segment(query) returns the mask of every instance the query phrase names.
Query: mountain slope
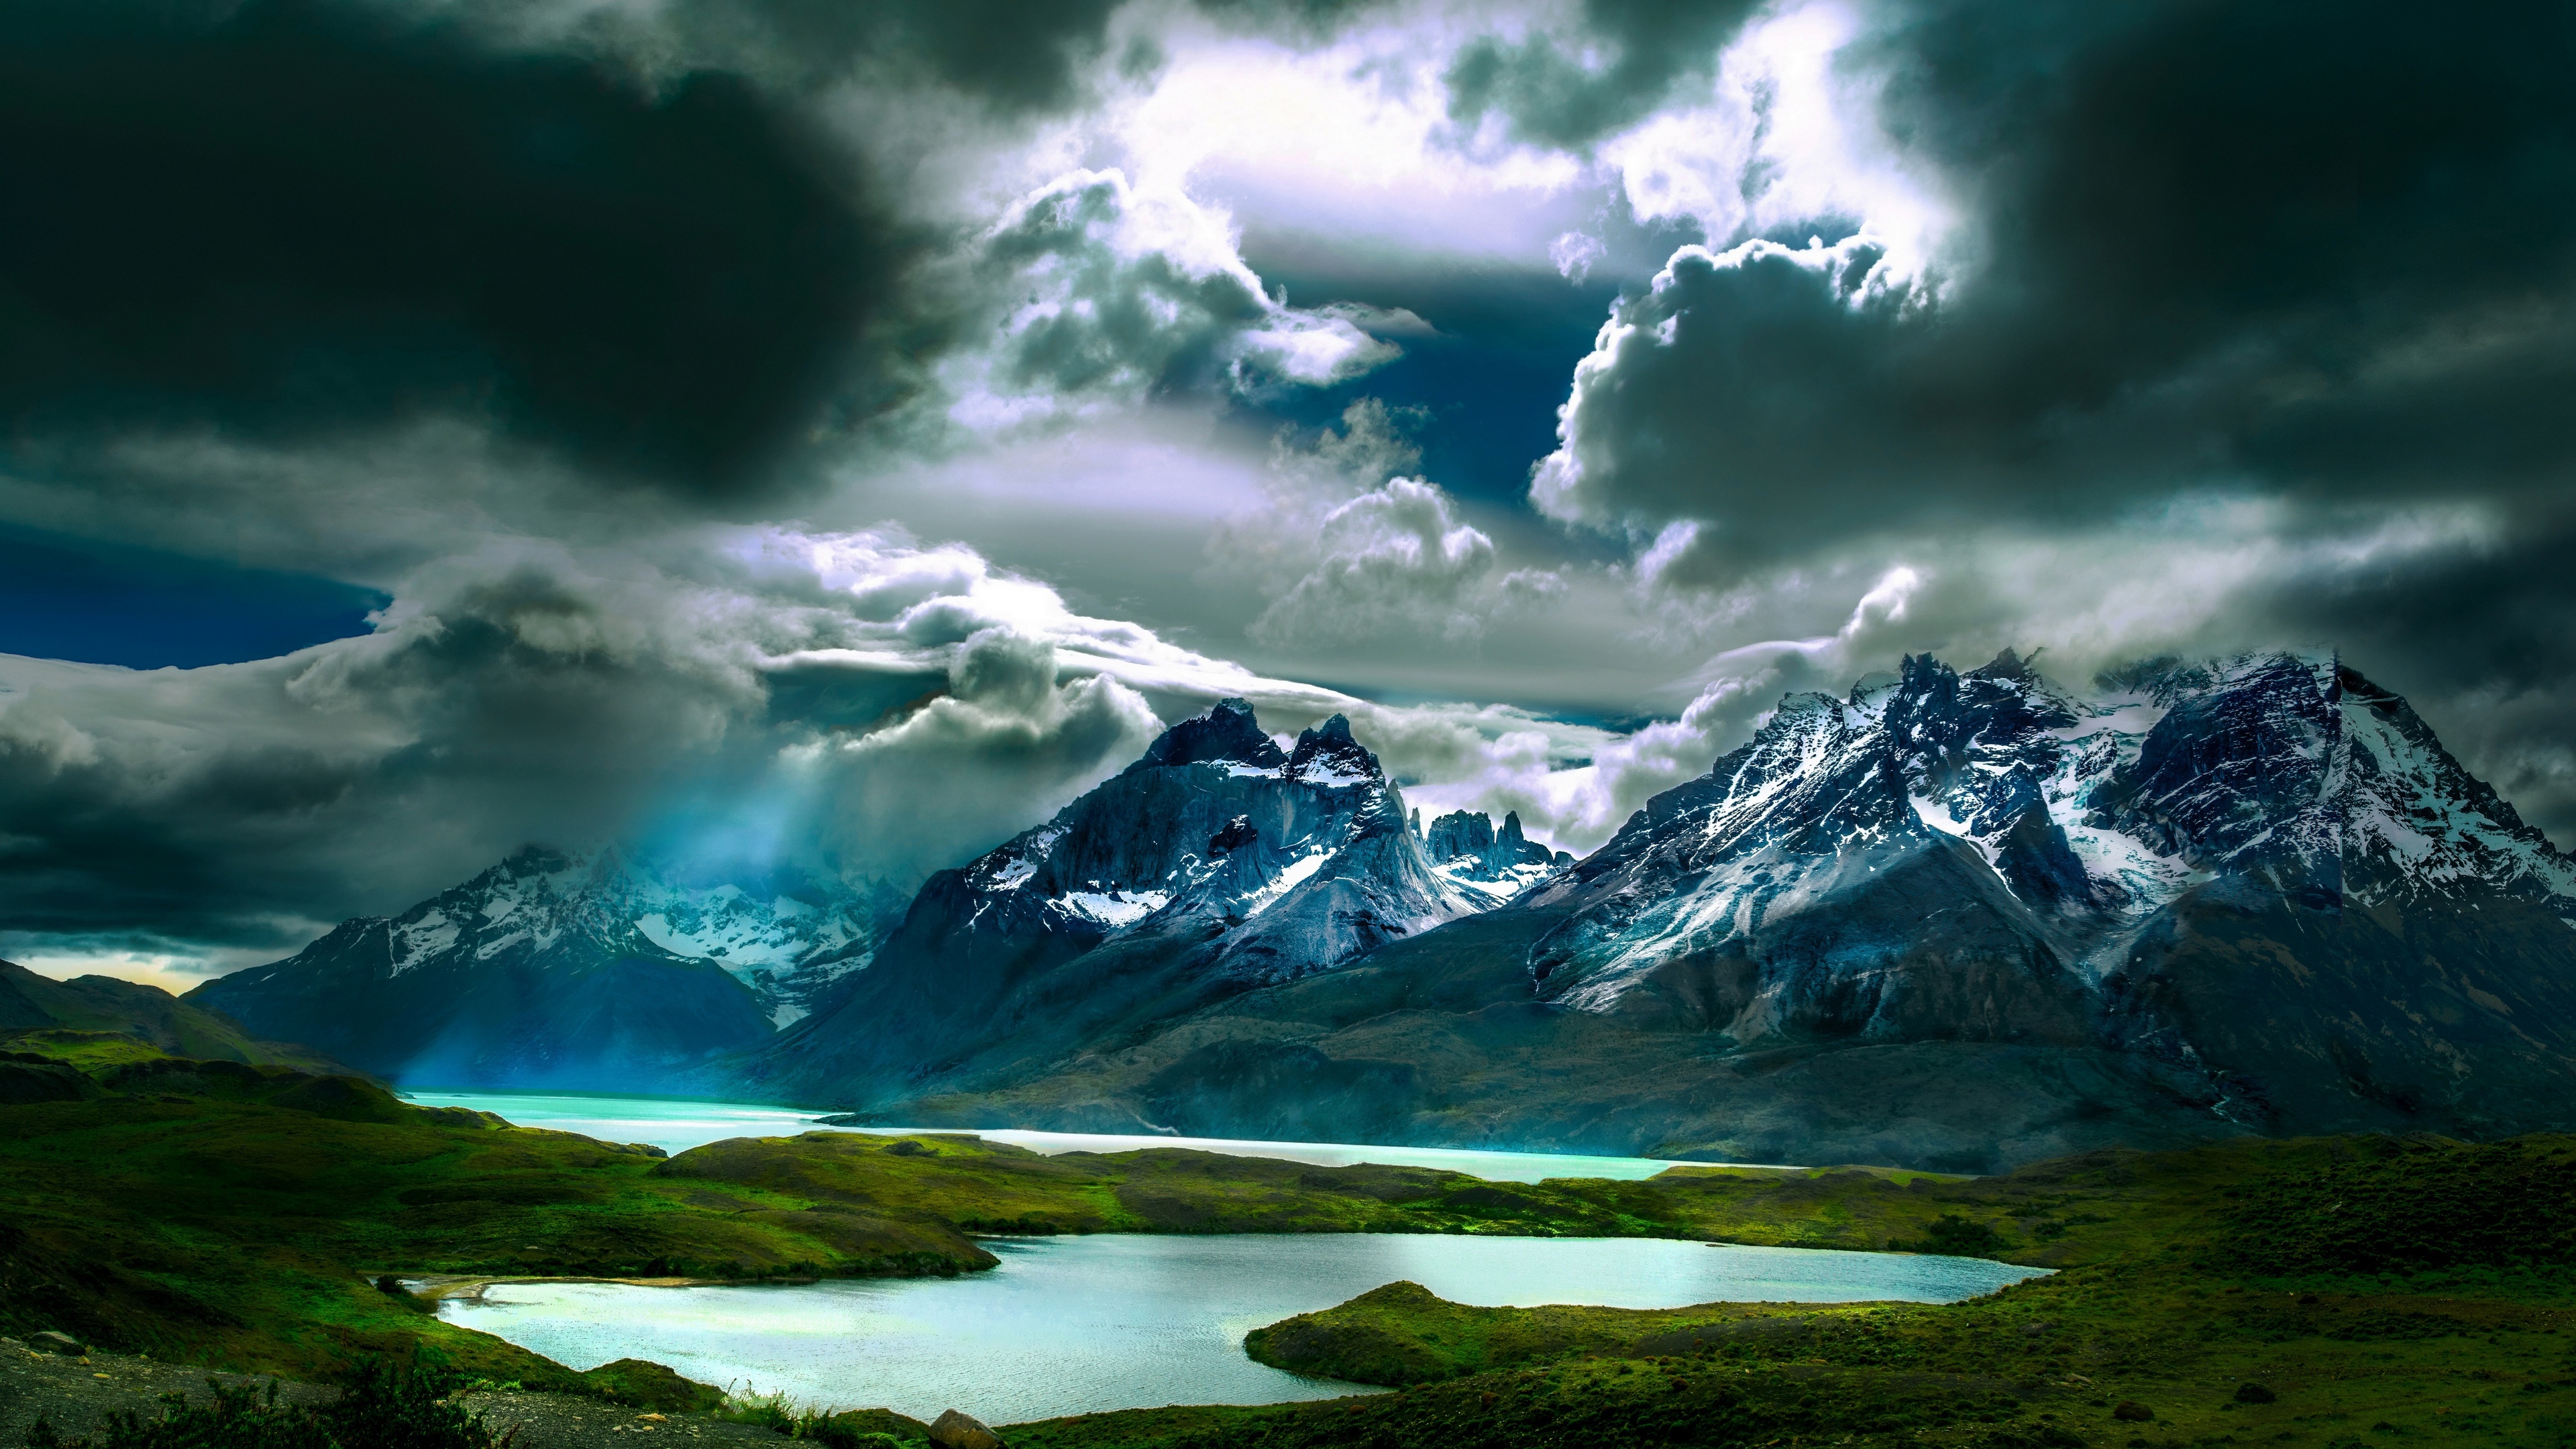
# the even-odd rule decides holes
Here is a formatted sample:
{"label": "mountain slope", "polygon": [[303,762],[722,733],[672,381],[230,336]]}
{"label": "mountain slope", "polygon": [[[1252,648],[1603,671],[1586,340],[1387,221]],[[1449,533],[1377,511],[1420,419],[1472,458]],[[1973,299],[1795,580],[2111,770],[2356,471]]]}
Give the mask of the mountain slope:
{"label": "mountain slope", "polygon": [[1916,657],[1892,686],[1787,699],[1754,740],[1642,809],[1604,849],[1491,914],[1392,944],[1343,971],[1230,999],[997,1094],[920,1098],[889,1112],[926,1123],[1001,1117],[1031,1125],[1147,1125],[1197,1134],[1510,1145],[1795,1161],[1871,1160],[1981,1170],[2106,1143],[2150,1145],[2239,1133],[2421,1128],[2472,1134],[2560,1125],[2576,1116],[2576,867],[2451,758],[2403,702],[2332,660],[2278,654],[2129,671],[2079,700],[2008,654],[1967,674]]}
{"label": "mountain slope", "polygon": [[333,1073],[346,1070],[325,1055],[293,1045],[257,1039],[238,1022],[152,986],[92,974],[57,982],[11,962],[0,961],[0,1038],[16,1032],[55,1029],[128,1035],[176,1056]]}
{"label": "mountain slope", "polygon": [[1547,879],[1551,874],[1574,863],[1573,856],[1527,841],[1517,812],[1508,812],[1498,832],[1488,817],[1479,812],[1458,811],[1436,818],[1424,836],[1424,848],[1436,871],[1453,882],[1492,898],[1497,903],[1508,901]]}
{"label": "mountain slope", "polygon": [[1260,730],[1250,705],[1232,698],[1166,731],[1137,762],[1039,826],[965,867],[932,877],[868,971],[832,1007],[711,1080],[717,1089],[861,1105],[915,1095],[931,1082],[952,1087],[1003,1082],[1234,994],[1333,970],[1389,943],[1493,906],[1508,894],[1437,870],[1410,826],[1400,793],[1337,715],[1284,750]]}
{"label": "mountain slope", "polygon": [[614,852],[583,858],[531,847],[459,886],[395,916],[347,921],[290,959],[217,979],[189,993],[188,1000],[228,1012],[262,1032],[314,1043],[346,1060],[405,1083],[661,1091],[674,1072],[716,1054],[758,1044],[820,1002],[871,959],[875,904],[840,887],[791,876],[712,884],[679,884]]}

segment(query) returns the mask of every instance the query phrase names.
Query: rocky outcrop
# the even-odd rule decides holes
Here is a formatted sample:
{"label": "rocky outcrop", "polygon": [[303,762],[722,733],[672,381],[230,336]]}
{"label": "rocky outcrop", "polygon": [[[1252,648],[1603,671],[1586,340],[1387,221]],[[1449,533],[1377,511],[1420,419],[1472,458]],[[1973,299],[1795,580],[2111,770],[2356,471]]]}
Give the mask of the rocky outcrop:
{"label": "rocky outcrop", "polygon": [[955,1409],[950,1409],[943,1412],[928,1428],[929,1441],[942,1449],[1003,1449],[1003,1441],[991,1428],[980,1421]]}
{"label": "rocky outcrop", "polygon": [[1507,812],[1499,832],[1482,812],[1458,811],[1434,819],[1425,837],[1425,850],[1438,872],[1463,886],[1507,901],[1548,878],[1555,870],[1572,866],[1574,857],[1527,840],[1517,812]]}
{"label": "rocky outcrop", "polygon": [[[1001,1092],[915,1102],[913,1117],[1242,1135],[1558,1148],[1798,1162],[1871,1161],[1983,1171],[2104,1144],[2152,1146],[2236,1133],[2430,1129],[2464,1136],[2576,1125],[2576,866],[2449,756],[2403,702],[2330,657],[2272,654],[2129,669],[2078,697],[2010,653],[1964,674],[1925,656],[1849,696],[1796,695],[1705,776],[1651,799],[1603,849],[1491,913],[1396,942],[1342,971],[1226,1000]],[[1463,821],[1440,833],[1451,845],[1475,839]]]}
{"label": "rocky outcrop", "polygon": [[1412,829],[1399,791],[1338,715],[1301,734],[1286,751],[1261,730],[1249,704],[1231,698],[1165,732],[1137,762],[1036,827],[963,868],[932,877],[866,974],[827,1012],[710,1079],[719,1086],[807,1102],[867,1107],[916,1095],[930,1086],[1002,1083],[1232,994],[1334,970],[1388,944],[1499,903],[1495,892],[1469,889],[1435,869]]}
{"label": "rocky outcrop", "polygon": [[102,1094],[87,1077],[67,1065],[29,1054],[0,1052],[0,1106],[28,1105],[33,1103],[86,1100]]}

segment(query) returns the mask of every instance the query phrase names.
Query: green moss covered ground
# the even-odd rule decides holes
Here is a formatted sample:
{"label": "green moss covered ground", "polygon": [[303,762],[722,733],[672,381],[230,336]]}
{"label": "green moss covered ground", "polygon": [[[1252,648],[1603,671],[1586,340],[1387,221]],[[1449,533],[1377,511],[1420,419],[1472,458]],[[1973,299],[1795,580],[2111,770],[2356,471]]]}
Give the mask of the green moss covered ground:
{"label": "green moss covered ground", "polygon": [[1014,1449],[1347,1445],[1386,1449],[1622,1444],[2038,1446],[2576,1444],[2576,1138],[2536,1137],[2477,1147],[2434,1138],[2234,1142],[2169,1153],[2102,1152],[1981,1180],[1877,1170],[1677,1169],[1643,1182],[1494,1183],[1417,1167],[1324,1168],[1173,1150],[1047,1157],[962,1136],[817,1134],[719,1143],[675,1157],[401,1103],[370,1083],[62,1038],[43,1053],[81,1068],[93,1097],[0,1107],[0,1334],[59,1328],[102,1346],[183,1361],[320,1378],[372,1358],[404,1358],[501,1381],[697,1404],[702,1391],[638,1363],[580,1376],[494,1339],[439,1323],[419,1296],[377,1287],[378,1275],[784,1279],[830,1274],[959,1273],[990,1263],[974,1233],[1404,1231],[1679,1237],[1752,1243],[1967,1252],[2060,1271],[1962,1305],[1718,1305],[1663,1311],[1464,1308],[1400,1284],[1254,1334],[1254,1356],[1294,1370],[1402,1387],[1392,1395],[1305,1405],[1141,1411],[1017,1426]]}
{"label": "green moss covered ground", "polygon": [[2054,1256],[2062,1271],[1962,1305],[1716,1305],[1652,1312],[1591,1308],[1490,1309],[1449,1304],[1407,1283],[1256,1331],[1247,1346],[1256,1358],[1297,1371],[1407,1387],[1384,1397],[1315,1405],[1106,1414],[1019,1427],[1012,1441],[1025,1449],[1091,1449],[1095,1446],[1566,1446],[1621,1443],[2029,1446],[2576,1444],[2576,1138],[2533,1137],[2487,1146],[2380,1138],[2234,1143],[2168,1154],[2104,1153],[1938,1190],[1976,1224],[1996,1205],[2035,1230],[1999,1245],[1998,1257]]}
{"label": "green moss covered ground", "polygon": [[0,961],[0,1050],[41,1050],[7,1038],[56,1030],[90,1036],[120,1036],[148,1049],[182,1057],[285,1066],[325,1073],[349,1070],[322,1055],[300,1046],[258,1040],[228,1016],[187,1003],[157,987],[93,975],[62,982],[43,977],[12,962]]}
{"label": "green moss covered ground", "polygon": [[20,1038],[25,1051],[82,1072],[84,1098],[0,1106],[0,1334],[59,1329],[113,1349],[236,1369],[311,1376],[384,1353],[417,1354],[499,1380],[559,1385],[564,1371],[498,1341],[437,1322],[421,1299],[373,1287],[380,1275],[450,1279],[538,1276],[748,1279],[973,1271],[994,1261],[970,1236],[983,1233],[1389,1231],[1741,1237],[1753,1241],[1871,1242],[1928,1231],[1959,1206],[1929,1191],[1945,1180],[1896,1174],[1689,1172],[1655,1184],[1575,1181],[1516,1187],[1428,1169],[1369,1166],[1333,1169],[1176,1150],[1049,1157],[964,1136],[881,1137],[836,1133],[718,1143],[676,1157],[506,1124],[478,1113],[409,1106],[367,1081],[233,1062],[174,1059],[133,1038],[53,1030]]}

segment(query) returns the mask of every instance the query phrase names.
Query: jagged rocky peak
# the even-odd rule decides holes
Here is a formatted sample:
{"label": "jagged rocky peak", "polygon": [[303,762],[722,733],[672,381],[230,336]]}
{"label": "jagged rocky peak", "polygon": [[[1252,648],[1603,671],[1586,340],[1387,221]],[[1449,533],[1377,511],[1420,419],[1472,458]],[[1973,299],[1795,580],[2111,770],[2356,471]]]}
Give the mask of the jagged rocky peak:
{"label": "jagged rocky peak", "polygon": [[[2161,912],[2202,886],[2310,909],[2495,893],[2543,903],[2576,924],[2576,867],[2447,754],[2405,702],[2329,657],[2276,652],[2209,661],[2159,661],[2102,676],[2088,697],[2068,693],[2011,650],[1964,674],[1928,655],[1905,658],[1896,681],[1834,697],[1790,695],[1749,743],[1720,759],[1708,775],[1655,797],[1603,848],[1540,898],[1594,902],[1532,958],[1578,1005],[1611,1006],[1660,965],[1697,953],[1749,951],[1758,938],[1825,909],[1855,916],[1847,902],[1935,857],[1965,865],[1994,925],[2095,983],[2118,969]],[[1845,951],[1855,970],[1874,952]]]}
{"label": "jagged rocky peak", "polygon": [[658,1090],[666,1073],[726,1051],[752,1047],[821,1010],[866,969],[901,902],[777,864],[736,862],[728,866],[617,849],[578,853],[533,845],[398,915],[350,920],[288,959],[211,980],[191,995],[278,1039],[310,1042],[346,1062],[408,1081],[598,1090]]}
{"label": "jagged rocky peak", "polygon": [[1136,763],[1035,828],[966,867],[962,879],[980,902],[968,912],[974,930],[1098,940],[1120,932],[1172,929],[1193,921],[1242,938],[1221,969],[1292,976],[1338,964],[1383,941],[1492,903],[1490,892],[1465,890],[1433,870],[1412,830],[1401,792],[1338,714],[1303,732],[1285,752],[1262,730],[1249,703],[1228,699],[1167,729]]}
{"label": "jagged rocky peak", "polygon": [[1253,706],[1237,696],[1218,701],[1208,712],[1168,727],[1128,772],[1199,764],[1240,765],[1258,769],[1279,769],[1289,759],[1258,725]]}
{"label": "jagged rocky peak", "polygon": [[1499,831],[1483,812],[1461,810],[1440,816],[1430,824],[1424,846],[1436,870],[1460,883],[1482,889],[1500,885],[1515,895],[1543,881],[1553,870],[1573,864],[1573,857],[1527,840],[1517,812],[1507,812]]}
{"label": "jagged rocky peak", "polygon": [[[1291,779],[1307,784],[1334,789],[1373,785],[1387,787],[1376,757],[1355,740],[1346,717],[1336,713],[1317,727],[1302,732],[1285,766]],[[1400,822],[1404,817],[1399,801],[1395,816]]]}
{"label": "jagged rocky peak", "polygon": [[[1426,847],[1434,861],[1443,863],[1463,857],[1483,855],[1491,849],[1496,838],[1491,818],[1481,812],[1460,810],[1437,818],[1430,823],[1426,837]],[[1515,814],[1511,823],[1516,827],[1518,823]]]}
{"label": "jagged rocky peak", "polygon": [[1880,711],[1923,820],[1977,845],[2022,898],[2037,906],[2111,922],[2159,906],[2197,883],[2229,877],[2311,905],[2488,888],[2529,898],[2572,894],[2566,859],[2443,749],[2407,704],[2329,655],[2271,651],[2206,661],[2156,660],[2099,675],[2089,698],[2062,691],[2008,651],[1990,666],[1957,677],[1930,657],[1911,658]]}

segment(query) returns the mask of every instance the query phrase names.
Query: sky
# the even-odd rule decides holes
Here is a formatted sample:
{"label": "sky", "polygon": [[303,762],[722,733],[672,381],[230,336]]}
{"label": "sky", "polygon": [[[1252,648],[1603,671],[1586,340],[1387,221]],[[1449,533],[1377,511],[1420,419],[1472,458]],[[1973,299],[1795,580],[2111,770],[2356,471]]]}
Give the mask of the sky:
{"label": "sky", "polygon": [[1134,757],[1162,724],[1240,694],[1282,733],[1340,712],[1425,809],[1518,810],[1533,835],[1579,853],[1749,734],[1787,691],[1848,686],[1923,650],[1966,668],[2013,647],[2069,687],[2142,657],[2323,649],[2413,702],[2463,761],[2565,846],[2576,815],[2576,9],[2546,4],[1520,0],[35,0],[0,8],[0,955],[176,985],[287,954],[344,916],[397,912],[529,843],[652,848],[906,888],[1025,829]]}

